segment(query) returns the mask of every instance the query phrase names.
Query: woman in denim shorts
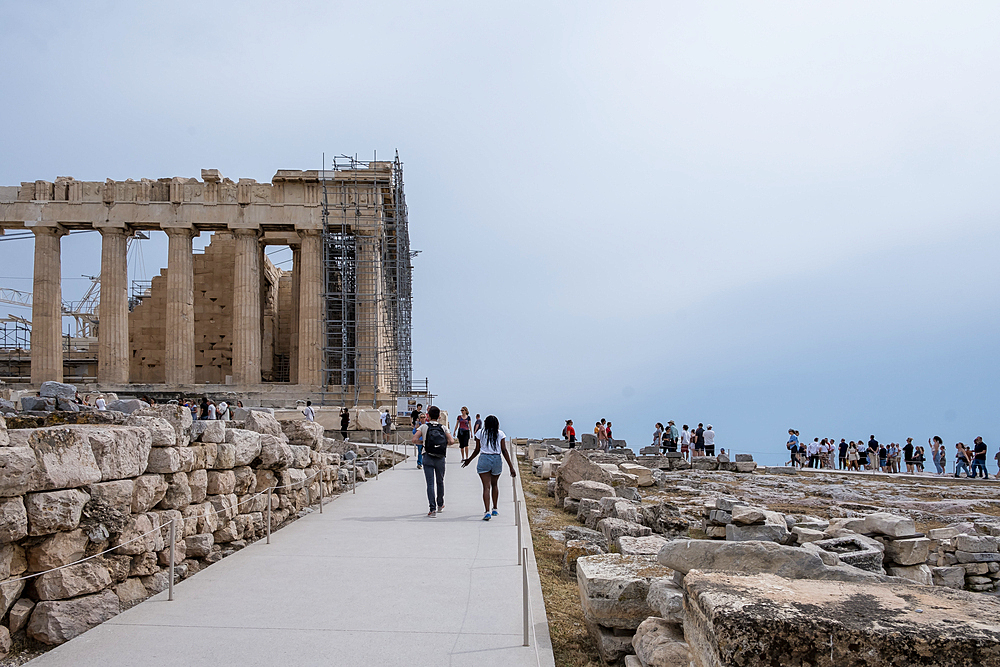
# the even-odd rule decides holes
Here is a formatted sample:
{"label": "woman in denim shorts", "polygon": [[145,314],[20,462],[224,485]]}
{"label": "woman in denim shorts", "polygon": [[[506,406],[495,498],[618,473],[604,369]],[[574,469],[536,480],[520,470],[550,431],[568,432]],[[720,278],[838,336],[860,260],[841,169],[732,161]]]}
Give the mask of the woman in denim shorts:
{"label": "woman in denim shorts", "polygon": [[[462,468],[466,467],[478,456],[477,472],[480,476],[483,486],[483,498],[485,510],[484,521],[488,521],[493,517],[498,516],[497,504],[499,492],[498,483],[503,467],[501,456],[506,461],[512,477],[516,477],[516,471],[510,459],[506,445],[506,435],[499,428],[499,422],[496,416],[490,415],[484,421],[483,428],[475,433],[476,448],[470,457],[462,461]],[[492,498],[492,512],[490,503]]]}

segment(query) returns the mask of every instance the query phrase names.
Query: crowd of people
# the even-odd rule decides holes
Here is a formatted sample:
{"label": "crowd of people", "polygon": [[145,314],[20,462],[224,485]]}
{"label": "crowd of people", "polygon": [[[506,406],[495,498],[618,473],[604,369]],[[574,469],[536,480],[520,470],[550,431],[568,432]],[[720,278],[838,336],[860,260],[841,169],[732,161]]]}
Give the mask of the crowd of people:
{"label": "crowd of people", "polygon": [[[942,438],[938,436],[929,437],[927,447],[915,445],[912,437],[906,438],[906,444],[901,446],[896,442],[880,443],[872,433],[867,440],[848,441],[844,437],[837,443],[834,438],[815,438],[809,443],[801,442],[799,431],[790,428],[786,448],[789,453],[789,459],[786,464],[802,468],[831,469],[915,474],[930,473],[926,466],[929,460],[934,467],[936,475],[948,475],[948,454]],[[956,443],[953,473],[956,478],[963,473],[969,478],[981,477],[985,479],[989,478],[987,467],[988,447],[979,435],[970,447],[961,442]],[[994,456],[1000,476],[1000,450]]]}

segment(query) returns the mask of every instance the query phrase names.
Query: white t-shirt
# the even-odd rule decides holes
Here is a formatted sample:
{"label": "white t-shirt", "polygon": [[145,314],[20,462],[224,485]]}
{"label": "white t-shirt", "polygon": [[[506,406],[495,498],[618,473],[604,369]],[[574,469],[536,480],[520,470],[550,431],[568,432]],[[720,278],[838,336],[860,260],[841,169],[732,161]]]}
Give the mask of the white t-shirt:
{"label": "white t-shirt", "polygon": [[96,406],[99,411],[106,411],[106,402],[103,397],[99,397],[96,401]]}
{"label": "white t-shirt", "polygon": [[218,407],[217,418],[221,420],[230,420],[230,415],[227,402],[221,402]]}
{"label": "white t-shirt", "polygon": [[681,445],[690,445],[690,434],[689,430],[685,429],[681,432]]}
{"label": "white t-shirt", "polygon": [[501,441],[505,440],[506,436],[502,430],[498,430],[498,437],[496,443],[488,443],[483,428],[474,435],[480,444],[480,450],[481,454],[501,454],[501,450],[500,445]]}
{"label": "white t-shirt", "polygon": [[704,444],[707,446],[714,446],[714,442],[715,434],[713,430],[708,429],[704,431],[703,435],[704,439]]}
{"label": "white t-shirt", "polygon": [[315,414],[314,410],[311,406],[307,406],[302,410],[306,420],[310,422],[315,422]]}
{"label": "white t-shirt", "polygon": [[210,403],[208,407],[208,420],[216,420],[216,409],[215,405]]}

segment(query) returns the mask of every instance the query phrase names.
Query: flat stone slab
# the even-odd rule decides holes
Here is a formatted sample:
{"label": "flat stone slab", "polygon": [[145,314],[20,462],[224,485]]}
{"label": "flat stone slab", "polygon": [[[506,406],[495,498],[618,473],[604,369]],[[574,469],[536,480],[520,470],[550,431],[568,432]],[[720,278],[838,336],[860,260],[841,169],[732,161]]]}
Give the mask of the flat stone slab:
{"label": "flat stone slab", "polygon": [[641,556],[627,556],[613,553],[578,558],[576,563],[578,583],[584,615],[588,621],[607,628],[636,629],[643,620],[658,613],[649,607],[647,600],[651,580],[671,576],[673,571],[658,564],[654,558]]}
{"label": "flat stone slab", "polygon": [[[768,574],[746,576],[692,571],[685,578],[685,635],[697,666],[750,664],[795,666],[880,667],[907,665],[966,666],[1000,666],[1000,599],[941,587],[893,584],[791,580]],[[745,661],[748,654],[753,656],[752,664]]]}

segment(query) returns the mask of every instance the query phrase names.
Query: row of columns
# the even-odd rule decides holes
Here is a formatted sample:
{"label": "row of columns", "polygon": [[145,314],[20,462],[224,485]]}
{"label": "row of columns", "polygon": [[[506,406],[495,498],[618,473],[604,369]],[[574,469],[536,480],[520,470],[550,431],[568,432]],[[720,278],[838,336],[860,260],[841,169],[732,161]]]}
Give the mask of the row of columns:
{"label": "row of columns", "polygon": [[[290,380],[299,385],[320,386],[323,378],[323,311],[322,238],[319,231],[300,231],[300,248],[293,251],[293,321]],[[67,231],[58,226],[32,228],[35,236],[31,347],[32,351],[31,382],[36,386],[47,380],[63,381],[61,290],[61,238]],[[102,241],[98,341],[98,383],[106,386],[129,383],[130,350],[128,330],[127,259],[127,231],[123,227],[101,227]],[[194,343],[194,288],[192,240],[199,232],[192,228],[168,228],[167,298],[165,328],[165,382],[169,385],[190,385],[195,383]],[[234,232],[235,244],[232,377],[236,385],[253,385],[261,383],[261,306],[260,289],[262,272],[258,230],[237,228]]]}

